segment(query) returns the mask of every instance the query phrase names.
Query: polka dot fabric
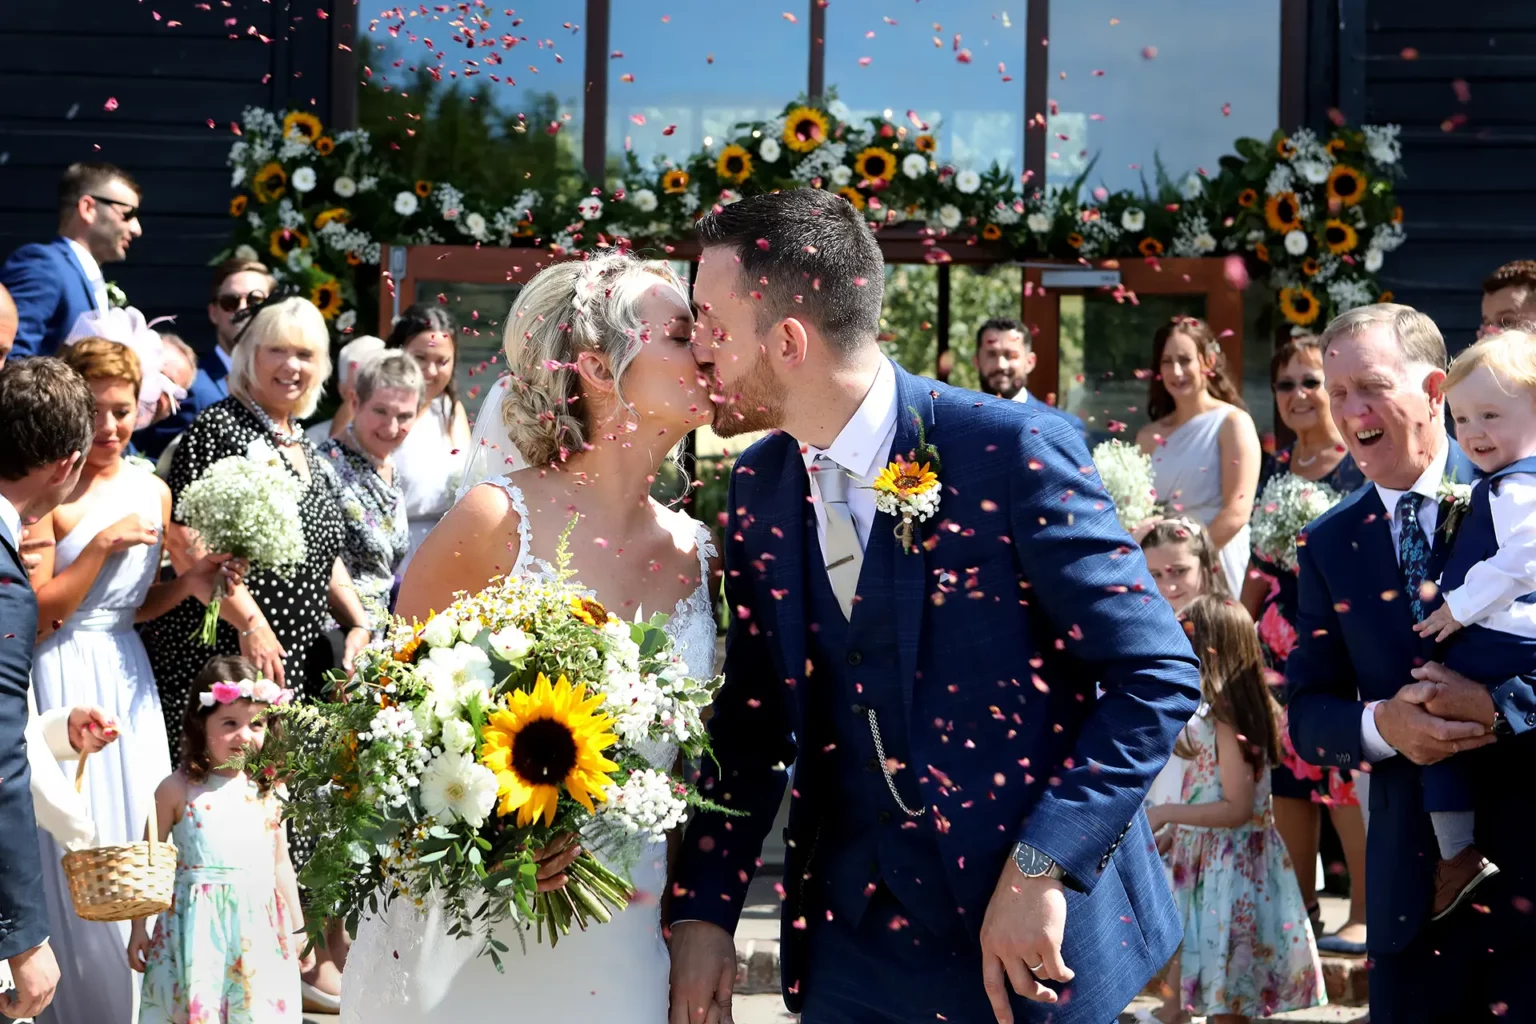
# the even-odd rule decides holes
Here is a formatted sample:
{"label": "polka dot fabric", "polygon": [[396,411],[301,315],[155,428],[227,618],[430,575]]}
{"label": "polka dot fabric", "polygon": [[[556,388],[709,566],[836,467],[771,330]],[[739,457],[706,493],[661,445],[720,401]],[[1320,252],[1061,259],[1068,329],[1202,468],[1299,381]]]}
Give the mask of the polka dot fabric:
{"label": "polka dot fabric", "polygon": [[[327,621],[329,579],[344,539],[344,524],[334,472],[307,439],[300,442],[311,473],[300,506],[307,558],[289,577],[258,569],[245,582],[288,656],[285,660],[286,684],[303,696],[317,695],[324,681],[302,677],[308,650],[321,636]],[[216,646],[211,649],[192,639],[202,620],[205,606],[190,598],[163,616],[145,625],[141,631],[159,687],[173,762],[180,763],[181,723],[194,678],[211,656],[240,654],[238,633],[230,624],[220,621]],[[187,430],[175,454],[168,480],[174,499],[212,463],[232,455],[247,456],[254,441],[276,444],[255,415],[233,396],[207,408]]]}

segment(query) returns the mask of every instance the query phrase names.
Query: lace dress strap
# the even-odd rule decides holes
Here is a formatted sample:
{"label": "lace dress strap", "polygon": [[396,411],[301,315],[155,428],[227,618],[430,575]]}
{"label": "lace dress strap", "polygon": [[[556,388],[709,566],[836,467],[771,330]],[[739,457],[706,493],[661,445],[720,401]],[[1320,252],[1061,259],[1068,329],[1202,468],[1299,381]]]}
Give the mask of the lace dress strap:
{"label": "lace dress strap", "polygon": [[524,497],[520,489],[505,475],[499,475],[483,481],[485,484],[498,487],[504,491],[518,517],[517,525],[519,548],[517,556],[509,575],[515,575],[527,571],[534,561],[531,546],[531,530],[528,511]]}

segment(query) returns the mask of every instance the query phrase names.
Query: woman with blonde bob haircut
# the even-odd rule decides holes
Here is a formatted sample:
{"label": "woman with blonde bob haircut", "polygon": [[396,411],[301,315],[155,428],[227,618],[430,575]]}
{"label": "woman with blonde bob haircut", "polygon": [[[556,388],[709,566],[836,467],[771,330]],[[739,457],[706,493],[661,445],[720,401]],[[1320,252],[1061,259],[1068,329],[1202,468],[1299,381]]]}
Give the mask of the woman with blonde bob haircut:
{"label": "woman with blonde bob haircut", "polygon": [[[618,252],[550,266],[523,289],[506,323],[504,346],[509,375],[486,397],[474,443],[490,479],[468,490],[425,540],[405,576],[396,611],[423,620],[459,592],[479,593],[494,576],[543,573],[571,520],[568,569],[618,620],[668,613],[666,628],[692,676],[712,674],[715,645],[709,582],[716,568],[708,528],[650,497],[650,484],[662,462],[688,431],[711,420],[713,403],[692,352],[694,322],[687,293],[667,268]],[[637,900],[608,923],[561,940],[558,949],[528,942],[525,955],[504,960],[505,977],[470,944],[443,935],[438,910],[396,901],[384,915],[363,921],[344,979],[343,1024],[399,1024],[424,1018],[465,1019],[502,1002],[509,983],[519,994],[519,1015],[531,1021],[569,1017],[570,995],[547,979],[571,976],[582,964],[603,963],[604,969],[582,993],[583,1017],[662,1024],[668,1019],[668,956],[662,939],[658,900]],[[639,857],[630,874],[637,892],[665,892],[665,843],[657,843]],[[559,888],[576,847],[561,839],[537,855],[541,889]],[[645,755],[654,766],[670,766],[676,751],[659,743]],[[510,923],[498,938],[506,944],[517,940]]]}
{"label": "woman with blonde bob haircut", "polygon": [[258,308],[232,350],[228,386],[231,395],[261,406],[276,422],[305,419],[313,414],[331,373],[329,330],[320,311],[309,301],[295,296]]}

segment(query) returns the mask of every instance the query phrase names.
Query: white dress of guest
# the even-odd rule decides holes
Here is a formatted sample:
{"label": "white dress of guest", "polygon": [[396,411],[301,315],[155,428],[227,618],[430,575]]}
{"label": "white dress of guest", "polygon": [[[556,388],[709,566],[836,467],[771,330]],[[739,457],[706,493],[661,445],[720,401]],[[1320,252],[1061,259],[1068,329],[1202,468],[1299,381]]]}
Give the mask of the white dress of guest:
{"label": "white dress of guest", "polygon": [[444,394],[434,401],[418,418],[393,456],[397,481],[404,495],[409,524],[410,544],[406,557],[397,573],[403,577],[411,558],[434,526],[452,506],[467,462],[468,447],[455,444],[452,439],[453,404]]}
{"label": "white dress of guest", "polygon": [[[171,770],[161,705],[145,649],[134,629],[135,615],[159,573],[162,546],[136,545],[110,555],[78,610],[36,649],[33,678],[40,713],[79,704],[98,705],[119,724],[120,739],[87,761],[84,794],[102,846],[142,840],[154,790]],[[138,985],[126,962],[129,923],[87,922],[76,915],[60,863],[63,851],[50,836],[40,836],[51,941],[62,974],[52,1007],[38,1019],[59,1024],[128,1024],[136,1018]],[[158,529],[163,527],[161,496],[151,483],[149,470],[130,461],[97,497],[76,526],[56,544],[56,565],[60,571],[73,563],[97,533],[131,513],[138,513]]]}
{"label": "white dress of guest", "polygon": [[[1223,404],[1218,407],[1196,415],[1163,437],[1151,456],[1153,483],[1159,503],[1164,505],[1169,516],[1185,515],[1207,527],[1223,508],[1222,463],[1219,434],[1228,416],[1236,411],[1233,406]],[[1235,596],[1241,593],[1250,555],[1250,528],[1245,524],[1218,553],[1221,568],[1231,594]]]}

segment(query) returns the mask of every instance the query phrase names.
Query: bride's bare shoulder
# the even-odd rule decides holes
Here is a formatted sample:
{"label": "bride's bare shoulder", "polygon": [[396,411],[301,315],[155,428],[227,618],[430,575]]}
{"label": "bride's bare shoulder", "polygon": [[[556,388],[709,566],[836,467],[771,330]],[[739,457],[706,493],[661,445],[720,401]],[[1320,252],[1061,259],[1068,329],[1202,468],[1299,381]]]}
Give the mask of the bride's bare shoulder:
{"label": "bride's bare shoulder", "polygon": [[397,615],[424,621],[432,611],[445,607],[457,592],[479,592],[494,577],[510,572],[519,554],[519,515],[508,492],[495,484],[481,484],[468,491],[434,527],[410,561],[397,602]]}

